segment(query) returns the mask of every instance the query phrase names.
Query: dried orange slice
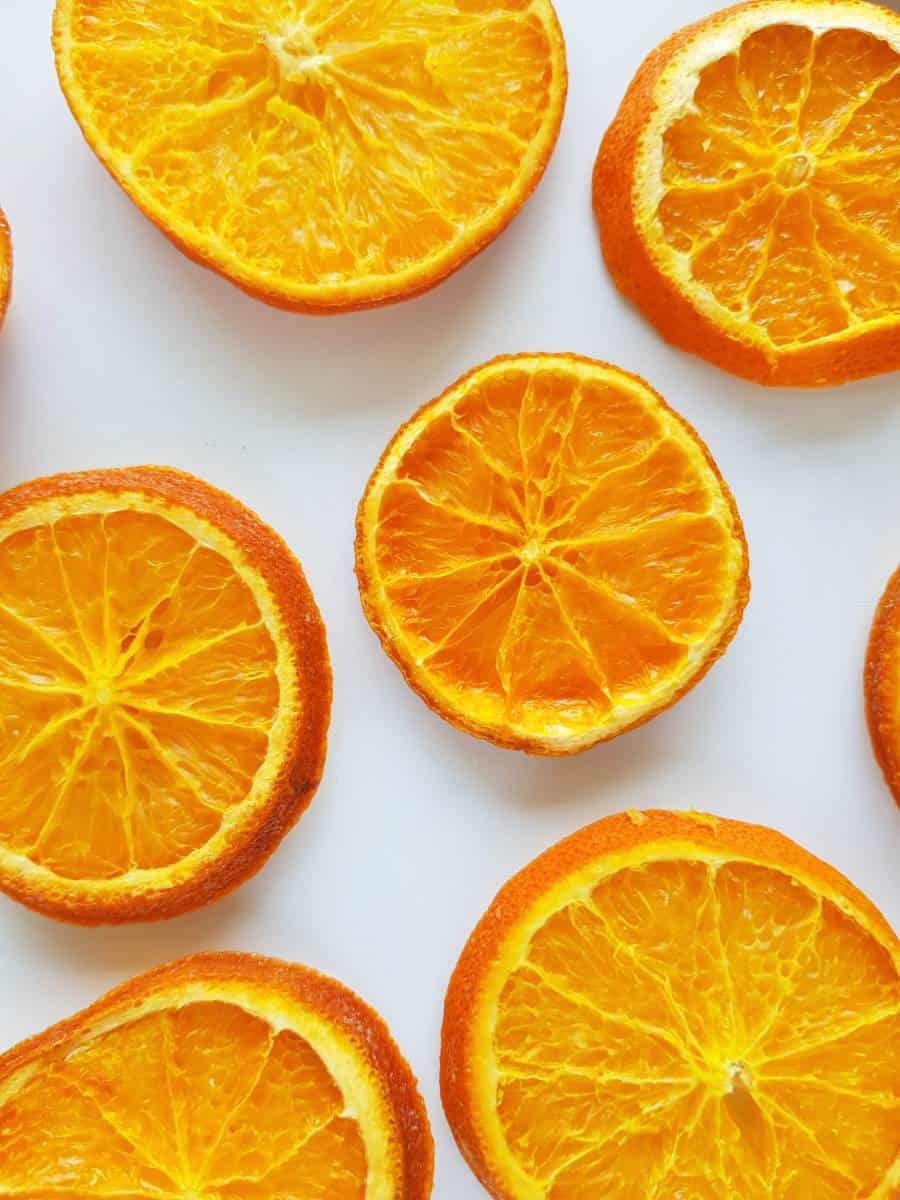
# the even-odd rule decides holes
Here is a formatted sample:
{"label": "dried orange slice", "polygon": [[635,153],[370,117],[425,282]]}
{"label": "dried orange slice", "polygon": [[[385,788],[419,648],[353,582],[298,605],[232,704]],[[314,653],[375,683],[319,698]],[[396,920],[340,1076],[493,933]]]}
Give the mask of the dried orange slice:
{"label": "dried orange slice", "polygon": [[167,917],[214,899],[257,870],[307,805],[321,777],[330,704],[330,672],[323,626],[299,565],[281,540],[236,500],[179,471],[151,467],[63,475],[23,485],[0,496],[0,890],[51,916],[91,923]]}
{"label": "dried orange slice", "polygon": [[567,88],[564,43],[550,0],[391,0],[227,0],[57,0],[53,33],[57,66],[65,96],[91,147],[137,205],[189,255],[268,303],[308,312],[352,309],[403,299],[431,288],[478,252],[506,226],[538,183],[558,137]]}
{"label": "dried orange slice", "polygon": [[585,828],[539,857],[501,890],[463,952],[448,990],[443,1031],[442,1094],[459,1147],[493,1198],[509,1200],[892,1200],[900,1186],[900,942],[874,906],[836,871],[772,830],[695,814],[649,812],[617,815]]}
{"label": "dried orange slice", "polygon": [[577,752],[650,718],[694,685],[726,647],[738,625],[748,595],[747,552],[741,522],[728,489],[697,434],[642,381],[612,366],[568,355],[525,355],[494,360],[470,373],[421,410],[397,432],[371,478],[358,511],[356,561],[363,606],[372,627],[413,688],[443,717],[469,732],[501,745],[547,755]]}
{"label": "dried orange slice", "polygon": [[900,806],[900,568],[890,579],[878,607],[871,631],[865,671],[865,694],[868,722],[874,750],[889,787]]}
{"label": "dried orange slice", "polygon": [[40,1200],[107,1196],[132,1200],[292,1200],[426,1200],[431,1189],[433,1151],[428,1119],[411,1072],[380,1018],[345,987],[306,968],[244,954],[211,954],[185,959],[128,982],[86,1010],[0,1056],[0,1195]]}
{"label": "dried orange slice", "polygon": [[11,288],[12,264],[12,247],[9,226],[4,214],[0,209],[0,323],[1,325],[8,305]]}
{"label": "dried orange slice", "polygon": [[724,10],[678,32],[650,55],[636,76],[601,147],[594,174],[594,198],[606,260],[617,285],[673,343],[735,373],[766,384],[828,385],[900,367],[900,16],[881,6],[858,0],[763,0]]}

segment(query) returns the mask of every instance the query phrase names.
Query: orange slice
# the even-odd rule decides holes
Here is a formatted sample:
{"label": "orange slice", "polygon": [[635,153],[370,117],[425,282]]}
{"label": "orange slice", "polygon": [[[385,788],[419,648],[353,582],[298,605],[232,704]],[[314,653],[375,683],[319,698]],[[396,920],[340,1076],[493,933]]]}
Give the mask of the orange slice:
{"label": "orange slice", "polygon": [[900,368],[900,15],[862,0],[763,0],[724,10],[678,32],[650,55],[636,76],[601,147],[594,174],[594,199],[606,260],[617,285],[673,343],[735,373],[765,384],[828,385]]}
{"label": "orange slice", "polygon": [[695,814],[633,811],[592,824],[541,855],[503,888],[468,942],[448,988],[443,1031],[442,1090],[446,1112],[462,1152],[492,1197],[505,1200],[893,1200],[900,1185],[900,943],[878,910],[839,873],[772,830]]}
{"label": "orange slice", "polygon": [[324,629],[299,565],[281,540],[236,500],[179,471],[152,467],[65,475],[21,485],[0,498],[0,890],[51,916],[92,924],[170,916],[215,899],[258,869],[307,805],[321,777],[330,704],[330,675]]}
{"label": "orange slice", "polygon": [[734,502],[707,450],[690,427],[642,381],[614,367],[568,355],[525,355],[496,360],[473,371],[416,414],[394,437],[371,478],[358,511],[356,561],[363,606],[372,627],[413,688],[442,716],[466,731],[501,745],[547,755],[577,752],[650,718],[694,685],[726,647],[738,625],[749,592],[746,542]]}
{"label": "orange slice", "polygon": [[865,671],[865,694],[868,722],[874,750],[886,781],[896,800],[900,806],[900,568],[890,579],[878,607],[871,631]]}
{"label": "orange slice", "polygon": [[423,1200],[430,1195],[433,1153],[428,1119],[413,1076],[381,1019],[345,987],[306,968],[244,954],[211,954],[185,959],[128,982],[88,1009],[0,1056],[0,1195],[31,1200],[79,1200],[86,1196],[138,1200]]}
{"label": "orange slice", "polygon": [[0,212],[0,323],[1,325],[8,306],[11,288],[12,264],[12,248],[9,225],[1,209]]}
{"label": "orange slice", "polygon": [[477,253],[506,226],[538,183],[558,137],[567,85],[563,38],[550,0],[391,0],[227,0],[56,0],[54,43],[60,83],[76,119],[98,157],[144,213],[189,255],[259,298],[285,308],[321,312],[357,308],[408,298],[435,285]]}

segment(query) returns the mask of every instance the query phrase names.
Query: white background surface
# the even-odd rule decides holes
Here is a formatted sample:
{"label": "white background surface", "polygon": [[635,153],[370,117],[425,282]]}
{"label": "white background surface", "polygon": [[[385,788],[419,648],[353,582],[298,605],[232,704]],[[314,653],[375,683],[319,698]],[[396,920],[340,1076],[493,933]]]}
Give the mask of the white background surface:
{"label": "white background surface", "polygon": [[[134,973],[193,951],[234,947],[309,963],[347,982],[384,1015],[422,1083],[437,1142],[437,1198],[470,1200],[483,1194],[455,1150],[441,1111],[437,1086],[438,1035],[444,986],[469,931],[503,880],[549,844],[593,819],[630,806],[691,807],[774,825],[839,867],[897,923],[900,919],[900,818],[870,754],[863,716],[860,669],[875,603],[900,554],[900,375],[815,393],[762,390],[672,350],[618,298],[601,264],[589,203],[589,177],[599,139],[641,57],[674,28],[711,10],[708,0],[557,0],[569,50],[571,89],[562,136],[544,183],[510,229],[476,261],[425,298],[372,313],[317,319],[271,311],[181,256],[129,203],[86,148],[58,90],[49,46],[50,0],[0,0],[0,200],[12,224],[16,256],[14,299],[0,342],[0,487],[59,470],[150,462],[177,465],[233,492],[279,531],[299,555],[324,614],[336,681],[327,775],[310,811],[263,872],[232,896],[203,911],[155,926],[92,930],[57,925],[0,897],[0,1048],[40,1030]],[[409,691],[362,619],[352,568],[353,512],[369,472],[398,423],[470,367],[497,353],[572,349],[640,372],[698,427],[736,495],[750,541],[753,596],[741,630],[724,660],[690,696],[649,725],[569,761],[544,761],[495,749],[444,725]]]}

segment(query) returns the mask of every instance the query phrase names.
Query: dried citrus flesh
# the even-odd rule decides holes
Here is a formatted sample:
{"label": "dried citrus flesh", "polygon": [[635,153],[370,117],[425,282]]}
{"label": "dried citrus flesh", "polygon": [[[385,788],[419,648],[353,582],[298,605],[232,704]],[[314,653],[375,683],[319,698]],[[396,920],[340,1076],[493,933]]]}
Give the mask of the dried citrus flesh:
{"label": "dried citrus flesh", "polygon": [[[601,150],[595,181],[595,197],[608,257],[618,282],[674,340],[730,369],[770,383],[830,383],[900,366],[900,17],[886,9],[859,1],[766,0],[717,13],[676,35],[642,68]],[[631,222],[642,251],[629,267],[624,256],[635,252],[621,226]],[[632,214],[622,213],[625,181],[632,196]]]}
{"label": "dried citrus flesh", "polygon": [[358,516],[357,571],[367,618],[413,687],[446,719],[500,744],[550,754],[572,753],[618,733],[662,709],[699,678],[732,637],[747,598],[747,553],[741,525],[730,494],[697,435],[643,382],[611,366],[563,354],[498,359],[470,373],[413,417],[395,436],[368,484]]}
{"label": "dried citrus flesh", "polygon": [[555,145],[565,100],[566,74],[563,40],[550,0],[395,0],[388,4],[351,0],[57,0],[54,39],[60,81],[74,114],[96,154],[144,212],[191,255],[265,300],[287,307],[320,310],[351,308],[401,299],[432,286],[476,253],[506,225],[536,185]]}
{"label": "dried citrus flesh", "polygon": [[8,305],[11,286],[12,266],[12,249],[9,226],[1,209],[0,212],[0,322],[1,324]]}
{"label": "dried citrus flesh", "polygon": [[900,944],[882,916],[839,874],[773,831],[698,815],[648,812],[618,815],[588,827],[543,855],[505,886],[472,936],[450,984],[445,1015],[442,1084],[445,1108],[462,1150],[491,1195],[501,1200],[779,1200],[892,1200],[900,1183]]}
{"label": "dried citrus flesh", "polygon": [[381,1020],[346,988],[307,969],[247,954],[198,955],[130,981],[84,1012],[0,1056],[0,1195],[31,1200],[79,1200],[87,1195],[125,1200],[326,1200],[424,1200],[430,1194],[432,1153],[427,1117],[410,1071]]}
{"label": "dried citrus flesh", "polygon": [[58,477],[17,488],[0,499],[0,888],[53,915],[89,921],[168,915],[212,898],[258,867],[309,800],[321,773],[330,690],[324,633],[300,568],[282,542],[236,501],[179,472],[150,468]]}
{"label": "dried citrus flesh", "polygon": [[865,671],[865,695],[868,720],[874,750],[888,784],[896,800],[900,805],[900,569],[891,577],[879,604],[872,626]]}

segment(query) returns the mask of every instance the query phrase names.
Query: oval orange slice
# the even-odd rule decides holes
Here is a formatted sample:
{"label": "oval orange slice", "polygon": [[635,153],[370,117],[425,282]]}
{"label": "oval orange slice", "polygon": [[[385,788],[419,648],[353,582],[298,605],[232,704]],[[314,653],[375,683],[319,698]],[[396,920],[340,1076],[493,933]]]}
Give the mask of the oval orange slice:
{"label": "oval orange slice", "polygon": [[37,1198],[116,1197],[137,1200],[214,1197],[219,1200],[426,1200],[431,1190],[433,1150],[427,1115],[410,1070],[380,1018],[345,987],[306,968],[244,954],[207,954],[185,959],[128,982],[81,1013],[7,1052],[0,1060],[0,1195]]}
{"label": "oval orange slice", "polygon": [[886,781],[898,804],[900,804],[900,568],[890,579],[880,602],[873,622],[868,649],[865,672],[865,696],[868,722],[874,750]]}
{"label": "oval orange slice", "polygon": [[542,176],[558,136],[567,84],[563,38],[550,0],[399,0],[385,5],[366,0],[231,0],[224,5],[167,0],[57,0],[54,24],[55,60],[64,94],[90,145],[133,201],[189,255],[268,303],[297,310],[328,312],[401,300],[434,286],[489,243],[515,215]]}
{"label": "oval orange slice", "polygon": [[498,1200],[812,1200],[892,1200],[900,1186],[900,941],[870,902],[837,872],[772,830],[696,814],[636,812],[604,819],[556,845],[504,886],[467,944],[448,988],[443,1031],[442,1091],[446,1112],[462,1152],[489,1193]]}
{"label": "oval orange slice", "polygon": [[825,385],[896,369],[900,363],[900,18],[886,7],[858,0],[756,0],[713,14],[673,35],[650,55],[636,75],[601,146],[594,174],[594,198],[606,261],[617,284],[670,341],[730,371],[765,384]]}
{"label": "oval orange slice", "polygon": [[330,702],[330,673],[323,625],[299,565],[281,540],[236,500],[179,471],[152,467],[64,475],[23,485],[0,496],[0,889],[50,916],[90,923],[167,917],[215,899],[258,869],[309,803],[322,773]]}
{"label": "oval orange slice", "polygon": [[641,380],[609,365],[567,355],[526,355],[495,360],[465,376],[401,427],[372,475],[358,510],[356,560],[363,606],[372,627],[413,688],[443,717],[467,731],[506,746],[549,755],[577,752],[650,718],[694,685],[726,647],[738,625],[748,594],[747,549],[737,508],[712,459],[692,429]]}

